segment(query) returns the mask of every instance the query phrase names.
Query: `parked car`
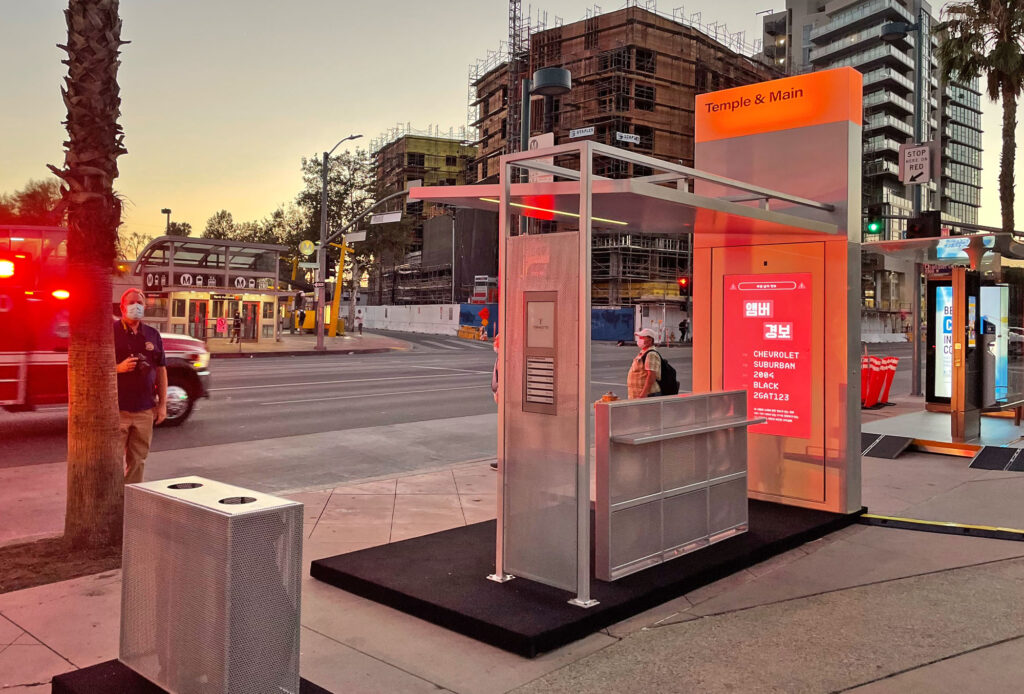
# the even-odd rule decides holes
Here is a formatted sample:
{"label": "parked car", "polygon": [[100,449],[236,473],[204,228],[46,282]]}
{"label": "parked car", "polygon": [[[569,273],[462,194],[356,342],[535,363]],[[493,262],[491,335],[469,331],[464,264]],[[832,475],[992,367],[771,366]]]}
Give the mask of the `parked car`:
{"label": "parked car", "polygon": [[1008,328],[1009,353],[1017,355],[1024,354],[1024,327],[1014,327],[1012,326]]}

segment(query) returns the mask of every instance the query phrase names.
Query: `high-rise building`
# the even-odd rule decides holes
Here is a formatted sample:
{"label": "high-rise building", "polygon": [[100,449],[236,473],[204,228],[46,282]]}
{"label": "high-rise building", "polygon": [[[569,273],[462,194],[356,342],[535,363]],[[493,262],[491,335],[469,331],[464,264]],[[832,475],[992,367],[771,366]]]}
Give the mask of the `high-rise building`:
{"label": "high-rise building", "polygon": [[[880,235],[865,233],[864,240],[901,238],[907,221],[890,218],[913,216],[915,187],[900,182],[898,165],[900,145],[915,141],[915,118],[920,116],[920,142],[938,141],[941,153],[941,176],[921,188],[921,210],[941,209],[944,223],[977,223],[980,200],[981,138],[980,121],[980,96],[977,79],[962,83],[940,83],[936,50],[939,39],[932,34],[933,13],[929,3],[915,0],[786,0],[786,9],[763,16],[763,60],[792,75],[850,65],[863,74],[864,131],[862,202],[865,211],[884,220]],[[894,258],[864,253],[862,265],[863,332],[906,332],[912,320],[913,266]],[[893,22],[920,23],[924,26],[893,42],[882,40],[882,26]],[[920,81],[917,77],[916,48],[923,35],[925,40]]]}
{"label": "high-rise building", "polygon": [[[556,144],[588,139],[692,167],[694,146],[694,107],[696,94],[754,83],[782,76],[782,72],[753,58],[757,51],[717,25],[710,28],[677,12],[670,17],[631,3],[622,9],[532,33],[529,42],[529,74],[543,67],[564,67],[572,73],[572,90],[553,100],[552,114],[544,113],[544,100],[536,96],[531,102],[531,135],[544,133],[547,115]],[[685,237],[661,237],[635,233],[595,232],[593,248],[593,303],[629,306],[652,296],[679,296],[677,279],[689,270],[689,252]],[[476,181],[496,181],[499,159],[507,145],[508,64],[494,54],[471,71],[471,106],[476,106],[479,151],[469,176]],[[614,178],[647,174],[643,168],[617,161],[598,160],[595,174]]]}
{"label": "high-rise building", "polygon": [[[863,206],[886,216],[912,216],[914,188],[899,181],[898,159],[900,145],[914,140],[916,114],[921,114],[920,142],[941,141],[942,177],[922,187],[921,210],[941,209],[944,222],[977,223],[980,196],[981,135],[978,81],[940,84],[935,53],[938,39],[930,33],[933,21],[930,4],[916,0],[786,0],[786,10],[763,17],[764,60],[791,74],[851,65],[864,74],[864,152]],[[892,22],[919,23],[925,26],[892,43],[882,39],[882,26]],[[920,93],[916,85],[916,48],[921,36],[925,36]],[[899,238],[906,222],[891,219],[883,230],[883,238]]]}

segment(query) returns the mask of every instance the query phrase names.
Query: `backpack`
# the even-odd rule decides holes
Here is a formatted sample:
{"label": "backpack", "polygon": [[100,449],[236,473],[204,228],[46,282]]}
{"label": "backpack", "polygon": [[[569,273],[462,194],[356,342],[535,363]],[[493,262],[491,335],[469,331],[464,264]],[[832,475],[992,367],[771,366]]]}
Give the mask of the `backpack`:
{"label": "backpack", "polygon": [[[679,383],[677,377],[676,371],[665,358],[659,354],[661,358],[661,373],[658,379],[658,383],[661,395],[674,395],[679,393]],[[657,350],[651,349],[648,353],[652,351],[657,352]],[[646,365],[646,353],[644,359]]]}

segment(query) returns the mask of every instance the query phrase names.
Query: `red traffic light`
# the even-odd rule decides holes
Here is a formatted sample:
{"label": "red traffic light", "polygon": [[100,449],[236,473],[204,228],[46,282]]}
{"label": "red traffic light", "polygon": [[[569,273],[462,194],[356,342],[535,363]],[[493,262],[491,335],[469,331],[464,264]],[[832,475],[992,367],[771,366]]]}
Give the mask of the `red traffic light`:
{"label": "red traffic light", "polygon": [[687,288],[689,285],[689,277],[681,277],[676,280],[681,288]]}
{"label": "red traffic light", "polygon": [[0,259],[0,278],[9,278],[13,276],[15,272],[15,266],[12,260]]}

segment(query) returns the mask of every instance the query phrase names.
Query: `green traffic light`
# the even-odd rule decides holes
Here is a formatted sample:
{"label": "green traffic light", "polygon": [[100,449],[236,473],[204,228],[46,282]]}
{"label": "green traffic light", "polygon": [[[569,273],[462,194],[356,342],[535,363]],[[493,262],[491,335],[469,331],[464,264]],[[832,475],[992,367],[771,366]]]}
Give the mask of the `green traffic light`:
{"label": "green traffic light", "polygon": [[867,231],[870,233],[879,233],[882,229],[882,225],[880,221],[874,220],[870,220],[867,225]]}

